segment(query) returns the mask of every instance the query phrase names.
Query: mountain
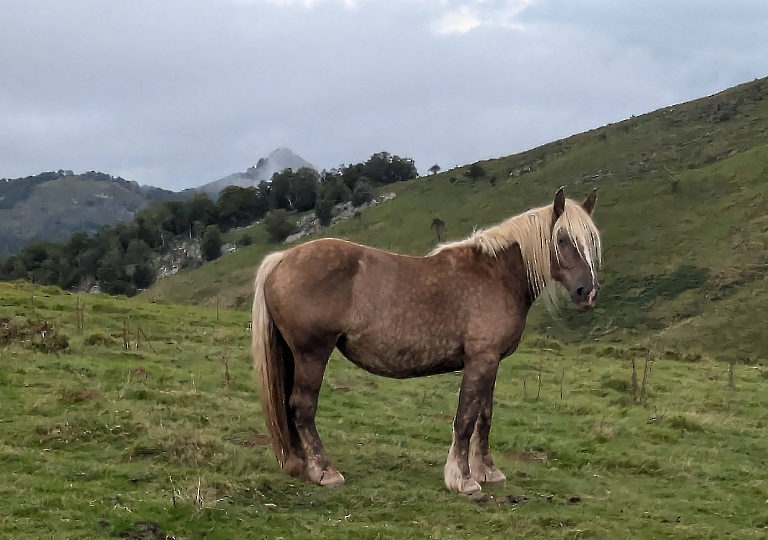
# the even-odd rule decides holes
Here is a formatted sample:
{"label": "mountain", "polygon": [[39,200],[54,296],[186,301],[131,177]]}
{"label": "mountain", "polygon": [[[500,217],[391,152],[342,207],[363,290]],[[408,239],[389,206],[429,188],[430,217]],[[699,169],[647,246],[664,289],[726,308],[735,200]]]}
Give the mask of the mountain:
{"label": "mountain", "polygon": [[[554,142],[514,155],[480,162],[487,175],[474,181],[466,177],[467,166],[391,186],[396,199],[367,210],[361,217],[300,239],[305,242],[321,235],[331,235],[406,254],[423,255],[436,245],[435,230],[429,226],[437,216],[444,222],[447,239],[465,238],[475,226],[490,225],[534,206],[550,202],[558,186],[564,185],[568,196],[579,200],[598,187],[595,220],[603,235],[604,266],[600,273],[602,287],[598,307],[585,315],[566,307],[554,318],[535,308],[528,327],[557,339],[577,342],[616,341],[654,347],[668,354],[694,359],[700,354],[726,361],[768,358],[768,334],[763,330],[768,317],[768,79],[759,79],[701,99],[664,108]],[[142,294],[146,298],[170,302],[210,304],[249,309],[254,270],[266,253],[288,247],[269,243],[262,223],[247,229],[252,244],[203,267],[164,279]]]}
{"label": "mountain", "polygon": [[215,200],[221,191],[231,185],[243,187],[257,186],[261,183],[270,181],[273,175],[286,169],[291,169],[295,171],[303,167],[315,169],[313,165],[294,153],[289,148],[277,148],[265,158],[261,158],[254,167],[250,167],[243,173],[235,173],[220,179],[186,191],[205,192]]}
{"label": "mountain", "polygon": [[153,202],[184,198],[180,194],[149,186],[141,186],[135,182],[97,172],[75,174],[67,169],[21,178],[0,180],[0,254],[12,253],[34,240],[43,239],[54,241],[64,241],[73,233],[79,231],[94,232],[103,226],[131,219],[136,211]]}

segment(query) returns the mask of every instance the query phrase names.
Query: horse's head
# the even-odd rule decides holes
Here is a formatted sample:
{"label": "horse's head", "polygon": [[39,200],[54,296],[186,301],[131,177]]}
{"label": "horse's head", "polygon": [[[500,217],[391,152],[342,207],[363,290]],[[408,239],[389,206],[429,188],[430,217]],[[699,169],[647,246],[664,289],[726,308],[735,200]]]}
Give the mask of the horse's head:
{"label": "horse's head", "polygon": [[565,198],[562,187],[556,194],[553,207],[554,214],[552,223],[550,256],[551,262],[551,277],[565,287],[579,310],[584,311],[594,307],[599,288],[596,272],[600,259],[600,236],[590,218],[598,196],[595,189],[583,203],[579,204]]}

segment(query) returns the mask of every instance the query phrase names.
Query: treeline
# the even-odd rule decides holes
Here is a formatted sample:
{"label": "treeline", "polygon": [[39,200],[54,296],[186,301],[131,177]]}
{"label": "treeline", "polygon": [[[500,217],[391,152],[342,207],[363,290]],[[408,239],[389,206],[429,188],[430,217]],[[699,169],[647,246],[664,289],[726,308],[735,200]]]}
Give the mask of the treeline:
{"label": "treeline", "polygon": [[150,286],[156,279],[156,257],[169,251],[171,245],[181,239],[199,240],[202,258],[209,262],[219,257],[223,243],[222,234],[265,218],[270,237],[277,243],[295,231],[295,223],[289,219],[291,213],[313,210],[324,226],[331,221],[331,211],[336,204],[351,201],[357,206],[371,200],[374,188],[395,182],[417,178],[417,173],[413,160],[384,153],[372,155],[368,161],[318,173],[311,169],[287,170],[273,175],[271,182],[248,188],[228,186],[214,202],[207,194],[197,194],[184,201],[167,201],[153,204],[136,213],[132,221],[104,227],[94,234],[75,233],[63,245],[41,240],[28,245],[17,254],[0,261],[0,281],[23,279],[42,285],[56,285],[67,290],[97,286],[105,293],[132,295]]}

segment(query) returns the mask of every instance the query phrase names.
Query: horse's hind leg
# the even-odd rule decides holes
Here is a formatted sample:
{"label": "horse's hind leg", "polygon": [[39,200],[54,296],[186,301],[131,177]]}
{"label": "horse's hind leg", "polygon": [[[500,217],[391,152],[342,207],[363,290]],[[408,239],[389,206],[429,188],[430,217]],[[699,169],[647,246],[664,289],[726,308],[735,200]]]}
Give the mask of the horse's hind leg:
{"label": "horse's hind leg", "polygon": [[471,453],[469,458],[471,475],[480,483],[488,482],[489,483],[501,482],[506,480],[506,476],[495,466],[489,450],[489,436],[492,420],[494,383],[491,387],[490,393],[484,396],[479,415],[475,425],[475,428],[471,443]]}
{"label": "horse's hind leg", "polygon": [[315,426],[318,398],[328,360],[333,349],[332,345],[310,353],[294,353],[294,375],[293,386],[289,402],[289,406],[304,450],[305,466],[304,475],[307,480],[320,485],[331,487],[340,485],[344,483],[344,477],[335,469],[331,465]]}
{"label": "horse's hind leg", "polygon": [[483,404],[487,396],[492,394],[494,384],[499,363],[499,356],[492,354],[483,354],[475,356],[465,365],[456,417],[454,421],[453,440],[444,470],[444,479],[446,487],[450,490],[465,493],[472,493],[481,489],[477,480],[472,477],[469,465],[469,443]]}

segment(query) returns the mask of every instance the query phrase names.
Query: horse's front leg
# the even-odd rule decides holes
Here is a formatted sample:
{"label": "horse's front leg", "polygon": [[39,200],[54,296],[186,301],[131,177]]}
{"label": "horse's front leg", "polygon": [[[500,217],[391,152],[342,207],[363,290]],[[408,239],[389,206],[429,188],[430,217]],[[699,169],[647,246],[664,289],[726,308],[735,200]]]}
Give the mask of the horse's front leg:
{"label": "horse's front leg", "polygon": [[481,488],[476,479],[472,477],[469,465],[469,443],[483,405],[492,393],[500,359],[498,355],[488,353],[474,356],[465,365],[459,398],[458,408],[453,427],[453,439],[444,470],[444,479],[446,487],[450,490],[465,493],[478,492]]}
{"label": "horse's front leg", "polygon": [[471,475],[480,483],[493,483],[505,481],[507,476],[495,466],[489,450],[489,435],[492,421],[493,403],[493,393],[495,385],[495,378],[489,393],[485,396],[485,400],[481,405],[480,413],[476,422],[471,444],[471,451],[469,460],[470,464]]}

